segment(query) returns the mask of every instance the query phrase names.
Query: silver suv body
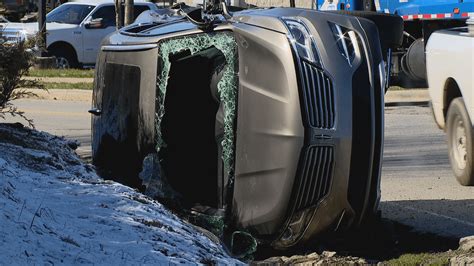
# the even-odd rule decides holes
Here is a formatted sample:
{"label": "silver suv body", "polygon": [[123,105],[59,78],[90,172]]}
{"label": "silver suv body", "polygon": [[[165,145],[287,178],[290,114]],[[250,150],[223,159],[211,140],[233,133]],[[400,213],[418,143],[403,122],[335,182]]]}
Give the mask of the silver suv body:
{"label": "silver suv body", "polygon": [[230,228],[248,231],[261,242],[280,248],[286,248],[331,230],[337,231],[360,225],[377,210],[380,194],[380,176],[383,139],[383,62],[377,28],[371,21],[356,17],[301,9],[276,8],[271,9],[236,12],[226,20],[221,17],[212,26],[168,14],[142,15],[156,18],[126,28],[104,39],[97,63],[93,99],[93,162],[104,174],[140,188],[142,180],[159,179],[162,186],[164,178],[180,196],[182,206],[196,210],[205,205],[222,216]]}

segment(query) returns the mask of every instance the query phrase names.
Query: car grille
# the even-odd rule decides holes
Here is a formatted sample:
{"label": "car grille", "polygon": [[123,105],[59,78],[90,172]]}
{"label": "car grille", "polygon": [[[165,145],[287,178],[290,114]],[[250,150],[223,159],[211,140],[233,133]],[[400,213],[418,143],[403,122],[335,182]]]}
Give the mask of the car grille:
{"label": "car grille", "polygon": [[311,146],[301,155],[303,155],[301,159],[302,165],[300,166],[301,171],[296,182],[295,191],[296,198],[294,208],[295,211],[299,211],[317,204],[322,198],[328,194],[332,180],[334,164],[334,151],[332,146]]}
{"label": "car grille", "polygon": [[307,111],[307,118],[310,126],[318,128],[329,129],[334,127],[335,116],[334,87],[331,80],[323,71],[307,62],[302,61],[302,66],[301,77],[305,99],[305,104]]}

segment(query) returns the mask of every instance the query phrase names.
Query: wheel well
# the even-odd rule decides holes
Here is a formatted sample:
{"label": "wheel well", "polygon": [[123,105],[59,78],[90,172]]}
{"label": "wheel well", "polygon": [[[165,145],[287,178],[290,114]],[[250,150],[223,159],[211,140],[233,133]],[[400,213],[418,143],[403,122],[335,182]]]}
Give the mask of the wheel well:
{"label": "wheel well", "polygon": [[60,41],[57,42],[53,43],[47,48],[49,54],[51,54],[51,51],[53,51],[57,49],[62,49],[67,50],[67,51],[72,53],[77,60],[77,54],[73,46],[70,44],[66,42]]}
{"label": "wheel well", "polygon": [[447,112],[450,104],[452,100],[458,97],[462,97],[462,94],[457,83],[453,78],[449,78],[446,82],[445,84],[444,91],[444,97],[443,110],[444,116],[446,119]]}

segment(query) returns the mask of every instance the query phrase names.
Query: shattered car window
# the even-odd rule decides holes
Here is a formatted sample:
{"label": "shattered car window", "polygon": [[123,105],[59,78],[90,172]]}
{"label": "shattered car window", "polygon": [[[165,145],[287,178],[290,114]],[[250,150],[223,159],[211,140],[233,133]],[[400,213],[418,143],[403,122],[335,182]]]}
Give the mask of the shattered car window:
{"label": "shattered car window", "polygon": [[[176,54],[185,50],[189,50],[192,55],[213,46],[223,53],[228,66],[235,66],[237,58],[237,49],[234,37],[232,35],[223,33],[216,33],[214,34],[203,34],[168,40],[160,44],[159,53],[163,65],[161,71],[158,75],[157,82],[157,108],[156,119],[157,145],[156,149],[158,153],[165,144],[162,138],[161,129],[161,121],[165,113],[164,104],[170,69],[171,67],[170,56]],[[238,79],[233,67],[226,67],[222,77],[217,85],[220,99],[224,106],[224,139],[222,140],[223,152],[223,159],[226,171],[229,175],[233,170],[233,166],[234,127]]]}

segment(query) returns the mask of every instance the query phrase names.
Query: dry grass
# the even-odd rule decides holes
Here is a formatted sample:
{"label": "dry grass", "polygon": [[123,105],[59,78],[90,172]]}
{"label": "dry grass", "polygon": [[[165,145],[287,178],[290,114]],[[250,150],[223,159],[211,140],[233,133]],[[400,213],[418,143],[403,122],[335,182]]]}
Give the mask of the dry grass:
{"label": "dry grass", "polygon": [[93,78],[94,76],[94,70],[72,69],[31,69],[29,72],[28,76],[33,77],[57,77],[78,78]]}
{"label": "dry grass", "polygon": [[71,89],[88,90],[92,90],[93,88],[93,83],[82,82],[78,83],[64,83],[48,82],[44,82],[42,83],[47,90],[62,89],[70,90]]}

